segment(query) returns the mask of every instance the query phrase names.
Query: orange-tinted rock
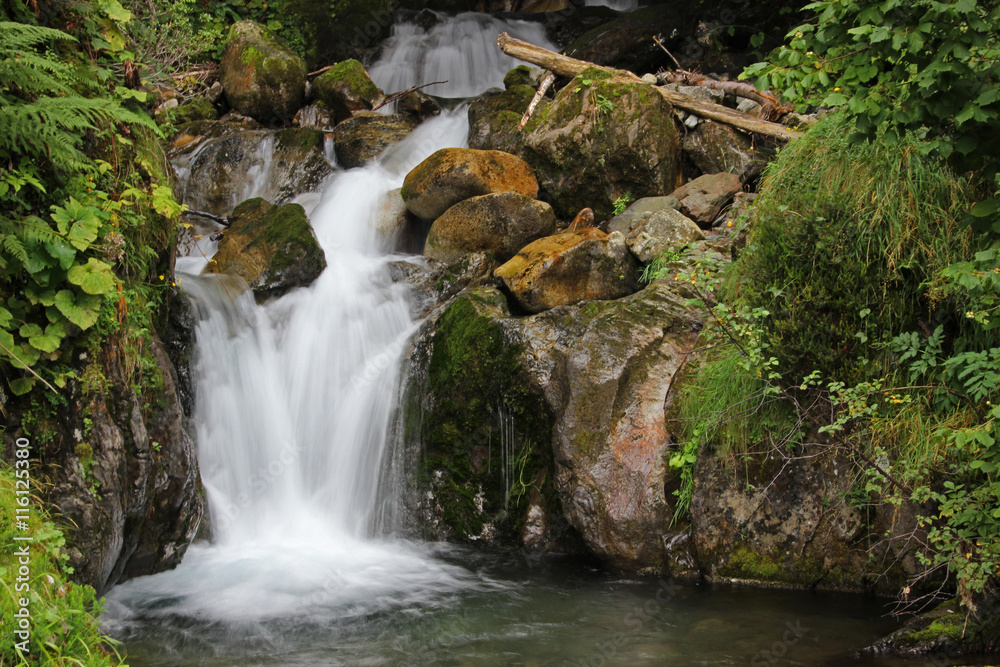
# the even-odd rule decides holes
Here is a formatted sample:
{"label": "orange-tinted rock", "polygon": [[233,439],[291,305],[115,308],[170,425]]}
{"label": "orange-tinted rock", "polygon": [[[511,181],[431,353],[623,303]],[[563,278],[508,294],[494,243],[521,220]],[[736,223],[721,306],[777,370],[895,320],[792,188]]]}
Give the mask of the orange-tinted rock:
{"label": "orange-tinted rock", "polygon": [[518,157],[500,151],[453,148],[438,150],[406,175],[402,189],[402,196],[410,211],[424,220],[434,220],[454,205],[466,199],[476,196],[504,192],[515,192],[532,199],[538,194],[538,183],[529,165]]}

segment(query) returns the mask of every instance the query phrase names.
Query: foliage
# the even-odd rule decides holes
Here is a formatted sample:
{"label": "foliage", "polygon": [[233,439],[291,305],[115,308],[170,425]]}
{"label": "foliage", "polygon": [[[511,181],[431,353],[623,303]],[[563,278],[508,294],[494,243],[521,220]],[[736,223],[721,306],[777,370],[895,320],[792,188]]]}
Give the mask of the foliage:
{"label": "foliage", "polygon": [[633,200],[631,192],[627,192],[622,196],[616,198],[613,203],[613,215],[616,216],[622,214]]}
{"label": "foliage", "polygon": [[159,253],[171,240],[174,226],[168,219],[180,213],[162,165],[150,163],[158,128],[136,105],[142,94],[116,84],[111,67],[120,59],[124,42],[120,27],[132,17],[115,0],[104,0],[99,13],[85,13],[80,27],[94,31],[87,42],[54,28],[8,21],[0,22],[0,205],[0,285],[8,296],[0,305],[0,369],[14,395],[26,394],[40,382],[55,393],[74,376],[70,363],[71,343],[80,332],[113,333],[127,317],[127,296],[137,286],[120,279],[146,279]]}
{"label": "foliage", "polygon": [[[839,115],[822,122],[783,151],[768,167],[759,197],[755,202],[748,251],[735,268],[733,278],[742,302],[769,310],[768,337],[790,385],[816,369],[824,376],[853,384],[884,368],[884,352],[868,343],[919,327],[917,323],[949,320],[953,294],[941,273],[948,265],[971,256],[978,239],[960,220],[972,204],[965,180],[955,177],[945,165],[921,151],[917,139],[908,135],[890,143],[883,137],[862,145],[849,141],[850,121]],[[963,330],[963,321],[947,321],[949,330]]]}
{"label": "foliage", "polygon": [[995,156],[1000,152],[1000,31],[1000,4],[995,0],[958,0],[950,3],[931,0],[819,0],[804,7],[811,19],[787,34],[788,43],[772,52],[768,62],[753,65],[744,72],[743,78],[756,78],[756,86],[781,90],[786,101],[843,108],[857,132],[870,141],[885,132],[891,139],[908,133],[926,141],[921,147],[945,157],[954,156],[960,169],[987,167],[996,174]]}
{"label": "foliage", "polygon": [[[0,463],[0,579],[3,589],[0,597],[3,619],[13,619],[21,598],[27,597],[32,616],[32,624],[28,655],[23,655],[15,649],[12,631],[5,631],[5,640],[0,648],[0,663],[14,667],[22,665],[71,665],[98,667],[123,664],[111,641],[100,632],[98,621],[101,606],[92,587],[70,583],[68,577],[73,573],[64,550],[65,541],[61,532],[49,519],[35,500],[30,503],[26,529],[17,529],[14,518],[25,516],[14,512],[18,507],[15,487],[20,473],[28,473],[22,466],[16,470],[6,463]],[[31,535],[35,540],[30,543],[27,581],[19,581],[16,575],[21,564],[15,550],[27,542],[15,542],[15,535]],[[29,590],[17,590],[17,586],[26,584]]]}

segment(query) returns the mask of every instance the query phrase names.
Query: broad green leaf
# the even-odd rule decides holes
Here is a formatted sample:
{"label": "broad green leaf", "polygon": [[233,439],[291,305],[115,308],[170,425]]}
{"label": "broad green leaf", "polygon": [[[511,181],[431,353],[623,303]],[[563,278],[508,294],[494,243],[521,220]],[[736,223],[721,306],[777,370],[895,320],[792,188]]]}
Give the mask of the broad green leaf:
{"label": "broad green leaf", "polygon": [[67,272],[67,279],[71,284],[78,285],[86,294],[97,295],[104,294],[112,290],[115,285],[115,277],[109,264],[91,257],[85,265],[75,265]]}
{"label": "broad green leaf", "polygon": [[980,218],[992,216],[1000,209],[1000,202],[996,199],[988,199],[979,202],[973,206],[970,212],[973,216]]}
{"label": "broad green leaf", "polygon": [[55,304],[58,309],[68,320],[82,329],[86,329],[95,324],[99,316],[101,302],[100,297],[86,294],[75,294],[69,289],[60,291],[56,296]]}
{"label": "broad green leaf", "polygon": [[41,334],[30,337],[28,340],[31,346],[43,352],[48,353],[54,352],[59,346],[63,337],[52,336],[45,334]]}
{"label": "broad green leaf", "polygon": [[5,328],[9,326],[13,317],[9,310],[1,306],[0,307],[0,328]]}
{"label": "broad green leaf", "polygon": [[98,4],[101,10],[112,20],[121,23],[126,23],[132,20],[133,16],[131,12],[126,9],[116,0],[99,0]]}
{"label": "broad green leaf", "polygon": [[9,386],[13,394],[19,396],[29,393],[36,382],[36,378],[32,376],[32,377],[21,378],[11,381]]}
{"label": "broad green leaf", "polygon": [[42,334],[42,330],[41,327],[33,323],[26,323],[19,328],[18,332],[21,337],[26,339],[30,337]]}
{"label": "broad green leaf", "polygon": [[76,251],[66,240],[60,239],[57,241],[49,243],[45,243],[45,247],[49,255],[58,261],[62,270],[68,270],[72,265],[76,255]]}
{"label": "broad green leaf", "polygon": [[75,222],[69,232],[67,237],[71,244],[78,250],[83,251],[89,248],[97,238],[100,227],[100,221],[95,215],[91,215]]}

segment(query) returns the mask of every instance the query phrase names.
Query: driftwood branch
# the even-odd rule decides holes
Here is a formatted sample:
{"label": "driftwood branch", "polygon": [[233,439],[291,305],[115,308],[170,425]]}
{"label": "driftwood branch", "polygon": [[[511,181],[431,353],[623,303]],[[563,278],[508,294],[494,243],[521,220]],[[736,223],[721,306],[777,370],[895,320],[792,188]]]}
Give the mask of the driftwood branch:
{"label": "driftwood branch", "polygon": [[231,221],[227,218],[215,215],[207,212],[190,209],[183,211],[183,215],[193,215],[211,220],[227,228],[231,225]]}
{"label": "driftwood branch", "polygon": [[[730,125],[746,131],[787,141],[802,135],[777,123],[760,119],[731,108],[697,99],[688,95],[657,86],[652,87],[671,105],[702,117]],[[496,42],[503,52],[511,56],[546,69],[560,76],[575,77],[587,69],[596,68],[611,73],[617,82],[648,85],[633,73],[600,66],[559,54],[502,33]]]}
{"label": "driftwood branch", "polygon": [[372,108],[372,112],[400,99],[411,93],[432,85],[448,83],[448,80],[443,81],[433,82],[416,86],[412,86],[402,91],[393,94],[387,97],[380,103]]}
{"label": "driftwood branch", "polygon": [[527,109],[523,115],[518,127],[519,130],[523,129],[526,125],[534,112],[538,104],[555,80],[555,74],[549,71],[541,82],[534,96]]}

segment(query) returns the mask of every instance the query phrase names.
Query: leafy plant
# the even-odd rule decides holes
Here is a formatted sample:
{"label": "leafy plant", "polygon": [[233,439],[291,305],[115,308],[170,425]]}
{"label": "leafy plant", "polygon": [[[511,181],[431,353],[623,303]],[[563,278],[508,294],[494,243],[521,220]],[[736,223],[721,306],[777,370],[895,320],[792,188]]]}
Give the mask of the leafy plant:
{"label": "leafy plant", "polygon": [[882,134],[892,139],[911,133],[926,141],[921,148],[946,157],[954,156],[960,169],[988,166],[994,175],[1000,139],[997,128],[1000,117],[1000,4],[989,0],[962,0],[954,2],[887,0],[821,0],[805,6],[812,19],[788,33],[787,44],[773,51],[768,62],[757,63],[745,71],[742,78],[755,78],[757,87],[779,89],[787,101],[842,108],[860,136],[871,140]]}
{"label": "leafy plant", "polygon": [[633,200],[631,192],[626,192],[625,194],[616,198],[613,202],[613,215],[616,216],[622,214]]}

